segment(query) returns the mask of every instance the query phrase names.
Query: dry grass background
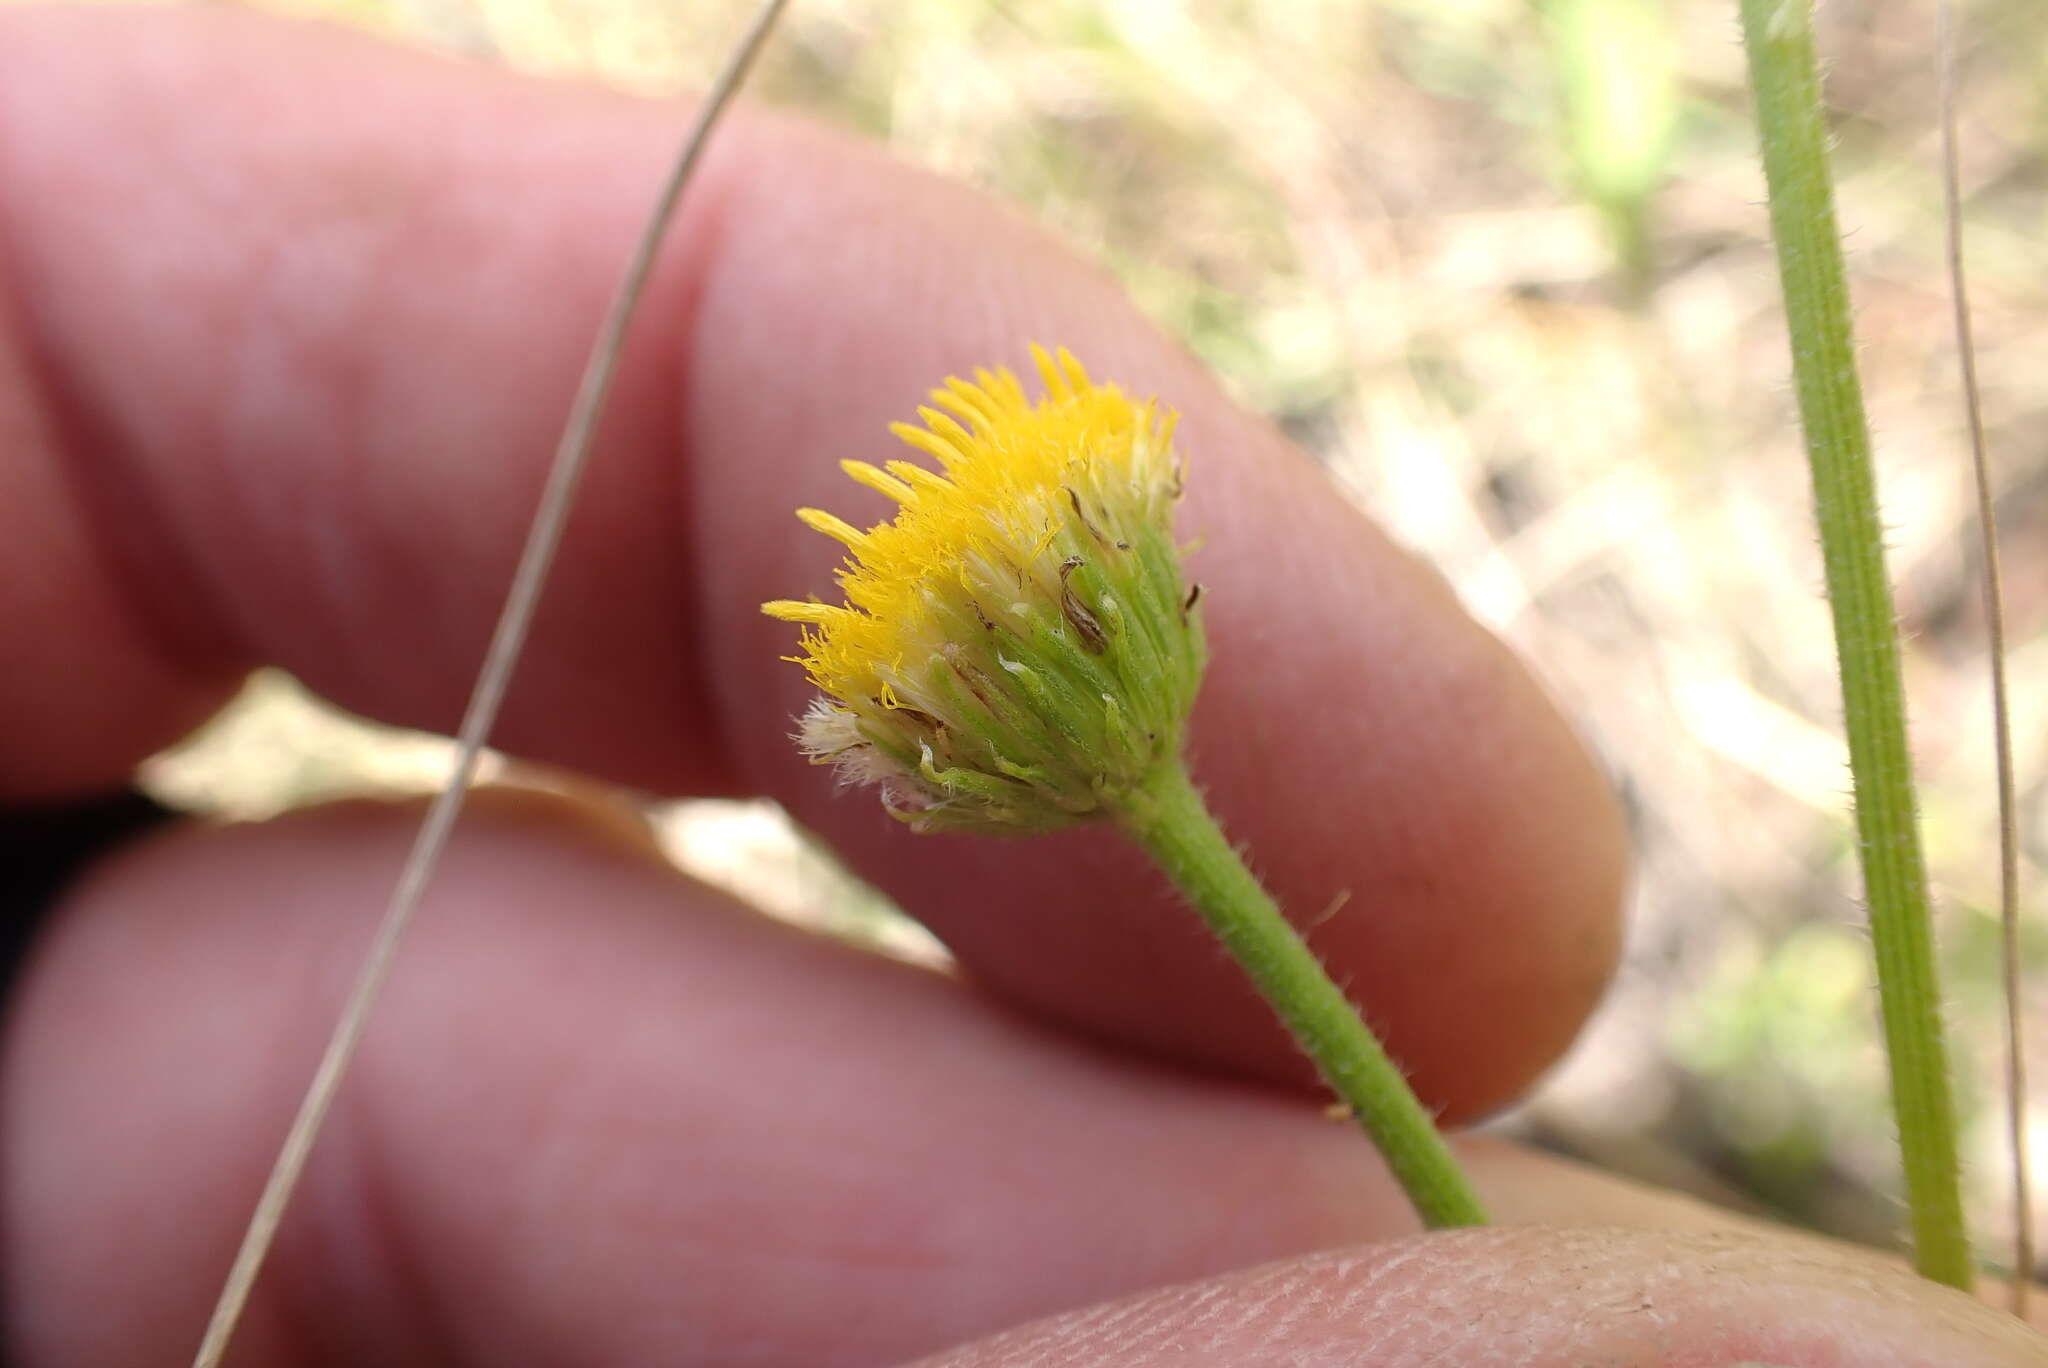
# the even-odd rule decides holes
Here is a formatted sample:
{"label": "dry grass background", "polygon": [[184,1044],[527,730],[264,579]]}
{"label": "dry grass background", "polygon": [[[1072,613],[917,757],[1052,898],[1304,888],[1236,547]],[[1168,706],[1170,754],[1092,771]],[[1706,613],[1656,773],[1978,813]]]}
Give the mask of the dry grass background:
{"label": "dry grass background", "polygon": [[[1245,402],[1282,422],[1376,518],[1439,565],[1472,609],[1522,650],[1596,742],[1630,804],[1639,856],[1628,965],[1584,1042],[1505,1127],[1594,1160],[1868,1240],[1890,1241],[1899,1222],[1870,967],[1857,912],[1838,697],[1731,0],[799,0],[757,78],[754,97],[864,132],[903,156],[1007,198],[1119,275],[1152,317],[1203,355]],[[1997,1102],[1996,853],[1981,624],[1941,251],[1931,3],[1830,0],[1822,14],[1842,205],[1908,653],[1923,801],[1967,1108],[1971,1209],[1991,1257],[2008,1226]],[[2048,854],[2048,386],[2038,382],[2048,331],[2048,18],[2027,0],[1963,4],[1962,139],[1966,217],[2012,613],[2026,879],[2038,890]],[[749,0],[303,0],[288,7],[516,67],[671,94],[705,78]],[[248,814],[365,784],[411,786],[439,777],[438,750],[327,719],[273,678],[197,745],[154,766],[159,787],[196,805]],[[664,820],[679,859],[786,912],[932,954],[762,805],[686,804]],[[2036,1077],[2048,1085],[2048,1013],[2033,1013]]]}

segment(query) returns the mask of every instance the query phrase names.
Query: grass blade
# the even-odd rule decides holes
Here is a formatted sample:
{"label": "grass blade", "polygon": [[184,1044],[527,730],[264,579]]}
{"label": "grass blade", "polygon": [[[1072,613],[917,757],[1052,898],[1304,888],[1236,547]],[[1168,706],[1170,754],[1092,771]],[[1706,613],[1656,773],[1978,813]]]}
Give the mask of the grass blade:
{"label": "grass blade", "polygon": [[1930,905],[1907,740],[1899,647],[1885,562],[1868,428],[1854,353],[1846,276],[1833,202],[1810,0],[1741,0],[1742,29],[1759,124],[1771,219],[1792,346],[1795,385],[1805,435],[1842,683],[1861,862],[1869,911],[1916,1268],[1929,1279],[1967,1289],[1973,1273],[1959,1190],[1955,1118],[1933,955]]}

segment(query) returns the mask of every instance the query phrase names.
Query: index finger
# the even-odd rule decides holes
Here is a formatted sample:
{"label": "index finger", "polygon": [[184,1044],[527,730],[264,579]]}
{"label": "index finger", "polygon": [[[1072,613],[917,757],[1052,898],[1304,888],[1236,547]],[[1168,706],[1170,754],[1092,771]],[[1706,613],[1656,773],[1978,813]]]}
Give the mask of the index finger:
{"label": "index finger", "polygon": [[[1461,611],[1435,576],[1388,543],[1266,425],[1239,412],[1098,275],[999,206],[816,129],[758,116],[729,124],[691,196],[617,390],[593,473],[497,740],[509,749],[669,792],[763,791],[781,798],[944,938],[984,983],[1089,1032],[1208,1064],[1302,1079],[1288,1044],[1152,873],[1103,831],[1022,845],[910,836],[864,798],[836,799],[785,741],[807,692],[760,600],[828,591],[836,549],[789,517],[798,503],[874,512],[837,474],[838,459],[893,456],[884,428],[947,372],[1019,359],[1026,338],[1065,343],[1100,374],[1177,406],[1195,471],[1181,528],[1197,536],[1215,659],[1194,726],[1195,771],[1284,904],[1307,921],[1349,894],[1314,940],[1433,1101],[1460,1115],[1498,1103],[1563,1047],[1612,967],[1622,856],[1617,810],[1584,751],[1520,666]],[[345,706],[395,722],[447,729],[459,711],[595,320],[680,122],[675,109],[456,67],[311,28],[228,15],[7,15],[0,51],[0,246],[21,329],[0,352],[0,413],[22,434],[17,497],[0,506],[16,598],[0,623],[0,649],[39,668],[0,672],[0,768],[22,794],[100,782],[187,723],[247,665],[274,661]]]}

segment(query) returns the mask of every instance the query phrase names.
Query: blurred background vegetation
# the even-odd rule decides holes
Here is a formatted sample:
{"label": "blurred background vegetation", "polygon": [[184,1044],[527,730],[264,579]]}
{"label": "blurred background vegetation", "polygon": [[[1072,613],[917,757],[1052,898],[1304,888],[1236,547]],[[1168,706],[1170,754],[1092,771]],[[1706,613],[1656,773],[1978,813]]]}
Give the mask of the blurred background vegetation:
{"label": "blurred background vegetation", "polygon": [[[764,63],[754,96],[869,135],[902,156],[1008,199],[1118,275],[1146,310],[1319,457],[1369,513],[1439,566],[1474,612],[1520,648],[1594,740],[1629,802],[1639,859],[1628,964],[1579,1048],[1502,1128],[1606,1166],[1857,1238],[1890,1243],[1900,1223],[1869,958],[1858,920],[1838,697],[1732,0],[799,0]],[[1941,251],[1932,1],[1829,0],[1820,14],[1860,332],[1904,624],[1923,798],[1968,1123],[1964,1143],[1977,1235],[1994,1260],[2009,1228],[1999,1102],[1995,825],[1981,617]],[[2026,878],[2038,890],[2047,857],[2048,629],[2048,272],[2048,20],[2032,0],[1962,4],[1962,177],[2012,619]],[[282,6],[514,67],[669,95],[703,81],[751,0],[298,0]],[[283,679],[265,678],[200,740],[151,767],[158,790],[190,805],[249,816],[352,788],[420,786],[440,777],[437,743],[378,735],[317,710]],[[851,887],[766,804],[682,804],[661,818],[679,860],[779,911],[933,957],[937,947]],[[2048,1062],[2048,1013],[2033,1011],[2033,1053]]]}

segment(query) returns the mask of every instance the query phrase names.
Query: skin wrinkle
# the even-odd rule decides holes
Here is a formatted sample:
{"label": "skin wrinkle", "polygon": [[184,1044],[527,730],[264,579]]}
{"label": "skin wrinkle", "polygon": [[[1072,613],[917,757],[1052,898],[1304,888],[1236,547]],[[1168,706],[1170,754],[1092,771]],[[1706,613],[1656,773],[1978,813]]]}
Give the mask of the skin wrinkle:
{"label": "skin wrinkle", "polygon": [[[1245,1304],[1239,1299],[1225,1295],[1222,1288],[1200,1289],[1182,1305],[1182,1312],[1171,1332],[1178,1338],[1191,1338],[1200,1341],[1212,1339],[1219,1322],[1231,1325],[1240,1323]],[[1124,1324],[1144,1328],[1151,1323],[1151,1317],[1145,1309],[1134,1306]],[[1117,1346],[1113,1339],[1103,1347],[1106,1355]]]}
{"label": "skin wrinkle", "polygon": [[[222,601],[189,537],[178,534],[168,509],[156,498],[152,473],[137,434],[149,427],[117,385],[97,383],[92,367],[76,364],[61,314],[33,305],[26,313],[44,392],[51,397],[59,439],[50,454],[57,469],[66,474],[115,575],[115,582],[150,643],[178,668],[218,675],[229,658],[246,655],[245,639],[230,626],[232,605]],[[219,406],[202,401],[152,416],[158,423],[186,429],[194,450],[205,452],[219,448],[221,424],[204,419]],[[48,284],[40,279],[49,252],[24,223],[2,231],[9,261],[28,264],[21,277],[45,286],[35,301],[49,304]],[[38,145],[31,140],[10,147],[3,134],[8,125],[31,130],[37,121],[0,118],[0,182],[36,186],[38,178],[22,169]],[[207,313],[184,321],[211,348],[231,329],[232,319]],[[201,192],[210,179],[201,158],[201,173],[184,183],[188,193]],[[58,185],[45,193],[62,194],[68,165],[53,177]],[[145,279],[126,282],[140,287],[156,283]],[[223,377],[219,392],[230,393],[230,383]]]}
{"label": "skin wrinkle", "polygon": [[1235,1306],[1228,1302],[1221,1303],[1201,1321],[1203,1347],[1220,1348],[1244,1337],[1251,1330],[1256,1344],[1280,1344],[1280,1329],[1273,1314],[1274,1307],[1285,1303],[1291,1292],[1282,1279],[1265,1286],[1262,1295],[1246,1299]]}
{"label": "skin wrinkle", "polygon": [[660,427],[674,436],[677,457],[670,463],[659,512],[673,546],[682,548],[683,564],[673,616],[686,640],[686,706],[710,721],[705,749],[706,767],[717,779],[704,787],[730,797],[746,791],[730,741],[730,722],[720,714],[719,657],[711,632],[708,600],[730,592],[717,556],[711,550],[717,539],[702,532],[703,521],[719,514],[701,495],[701,482],[692,478],[694,464],[708,458],[703,442],[693,440],[692,415],[704,407],[697,389],[703,350],[718,343],[714,330],[704,324],[704,299],[718,258],[732,228],[730,167],[740,163],[721,155],[722,143],[712,140],[683,201],[649,285],[668,301],[666,409]]}
{"label": "skin wrinkle", "polygon": [[[1333,1306],[1328,1291],[1310,1284],[1291,1294],[1292,1288],[1276,1297],[1283,1309],[1272,1318],[1272,1338],[1275,1343],[1286,1343],[1296,1327],[1317,1319],[1342,1319],[1343,1309]],[[1276,1282],[1289,1282],[1284,1278],[1276,1278]]]}
{"label": "skin wrinkle", "polygon": [[[322,1161],[313,1167],[280,1234],[279,1248],[263,1278],[271,1289],[253,1303],[242,1336],[244,1353],[257,1362],[313,1354],[313,1361],[346,1364],[371,1360],[395,1368],[460,1363],[460,1339],[442,1281],[432,1278],[433,1250],[420,1242],[404,1188],[404,1147],[391,1133],[388,1110],[376,1104],[385,1084],[378,1073],[390,1056],[372,1051],[343,1092],[319,1144]],[[306,955],[298,991],[306,1001],[338,1001],[353,968],[359,935],[340,935],[343,954]],[[318,1038],[310,1030],[275,1033],[283,1060],[277,1073],[296,1087],[306,1076]],[[319,811],[325,820],[374,823],[397,809],[380,801],[362,800],[329,805]],[[487,790],[476,799],[484,812],[515,820],[527,801]],[[237,1219],[244,1211],[238,1203],[223,1210]],[[325,1026],[311,1015],[301,1025]]]}
{"label": "skin wrinkle", "polygon": [[[320,1180],[300,1191],[295,1219],[286,1225],[278,1253],[264,1277],[272,1285],[253,1310],[250,1327],[280,1356],[287,1346],[310,1347],[317,1361],[341,1365],[373,1360],[391,1368],[445,1364],[459,1361],[416,1243],[406,1237],[402,1199],[394,1189],[388,1147],[377,1133],[375,1109],[363,1104],[367,1089],[344,1090],[336,1111],[346,1113],[321,1139],[327,1156]],[[336,1313],[345,1304],[376,1308],[369,1317]],[[337,1283],[349,1289],[337,1296]]]}
{"label": "skin wrinkle", "polygon": [[1078,1341],[1076,1353],[1092,1345],[1106,1356],[1125,1338],[1131,1325],[1140,1321],[1145,1313],[1140,1306],[1129,1304],[1111,1304],[1084,1318],[1085,1332]]}
{"label": "skin wrinkle", "polygon": [[[0,405],[8,411],[7,425],[16,457],[29,456],[17,479],[37,482],[54,492],[53,507],[38,508],[40,531],[9,548],[15,557],[35,545],[32,564],[39,581],[68,572],[92,588],[66,605],[75,625],[101,628],[98,642],[43,641],[36,647],[44,680],[83,675],[80,685],[108,669],[136,669],[128,656],[107,644],[131,639],[142,644],[148,670],[164,682],[163,695],[152,707],[134,707],[81,742],[80,751],[97,750],[124,759],[137,736],[147,745],[199,724],[224,693],[219,633],[196,628],[207,617],[196,589],[181,610],[144,588],[194,584],[192,561],[160,529],[138,493],[131,466],[109,460],[118,445],[97,439],[104,420],[82,398],[57,358],[14,264],[19,258],[5,194],[0,194],[0,322],[9,332],[0,345]],[[62,772],[45,779],[29,758],[9,753],[6,767],[29,795],[45,788],[62,793],[77,787]],[[8,180],[7,119],[0,117],[0,185]],[[9,716],[33,717],[37,707],[9,708]]]}
{"label": "skin wrinkle", "polygon": [[[431,1271],[432,1254],[409,1219],[403,1174],[403,1146],[392,1133],[388,1113],[374,1104],[382,1081],[371,1076],[340,1092],[335,1119],[321,1141],[332,1156],[296,1200],[315,1213],[283,1228],[284,1239],[301,1238],[311,1247],[287,1249],[279,1263],[295,1264],[308,1275],[323,1269],[346,1268],[354,1275],[353,1296],[341,1296],[309,1275],[298,1299],[303,1321],[320,1332],[300,1337],[299,1343],[328,1343],[352,1334],[360,1354],[374,1353],[379,1364],[443,1365],[462,1361],[459,1319]],[[377,1330],[365,1332],[349,1307],[376,1307]],[[378,1060],[372,1055],[367,1072],[374,1075]]]}
{"label": "skin wrinkle", "polygon": [[[368,415],[375,411],[373,357],[347,346],[347,339],[369,329],[383,331],[369,311],[373,282],[389,274],[396,250],[389,206],[410,202],[408,196],[346,193],[334,196],[335,208],[281,222],[254,214],[250,220],[273,230],[257,239],[238,268],[249,283],[221,344],[223,383],[211,406],[223,414],[222,442],[240,437],[245,450],[211,453],[227,465],[260,459],[289,432],[297,430],[300,479],[269,486],[248,482],[233,487],[248,526],[286,528],[301,543],[308,573],[302,593],[324,616],[343,621],[366,559],[359,530],[376,524],[362,515],[360,476],[344,453],[364,447]],[[211,597],[229,611],[244,601],[232,585],[214,583]],[[246,620],[237,635],[247,643],[259,636]]]}

